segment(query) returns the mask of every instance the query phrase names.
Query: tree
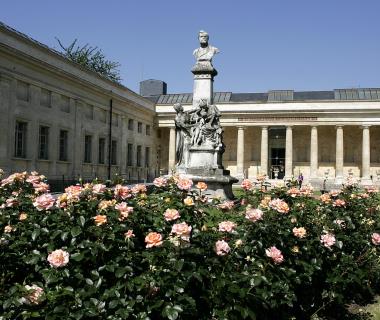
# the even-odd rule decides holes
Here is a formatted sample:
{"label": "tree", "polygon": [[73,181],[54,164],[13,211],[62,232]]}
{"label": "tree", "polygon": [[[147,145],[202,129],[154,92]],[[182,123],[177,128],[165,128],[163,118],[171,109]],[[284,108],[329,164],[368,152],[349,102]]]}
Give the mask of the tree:
{"label": "tree", "polygon": [[103,76],[112,81],[119,83],[121,79],[119,70],[117,69],[120,67],[120,63],[107,60],[105,56],[101,50],[97,47],[93,47],[88,44],[81,46],[77,45],[77,38],[69,45],[66,48],[58,38],[56,39],[60,46],[63,51],[63,55],[70,60],[79,64]]}

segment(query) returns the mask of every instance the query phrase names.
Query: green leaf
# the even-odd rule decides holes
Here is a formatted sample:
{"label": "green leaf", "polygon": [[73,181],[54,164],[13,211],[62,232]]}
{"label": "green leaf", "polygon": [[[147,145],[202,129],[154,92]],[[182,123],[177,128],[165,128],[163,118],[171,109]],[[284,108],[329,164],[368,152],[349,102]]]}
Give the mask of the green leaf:
{"label": "green leaf", "polygon": [[86,221],[84,217],[82,216],[80,216],[78,220],[79,220],[80,225],[83,227],[85,225],[85,221]]}
{"label": "green leaf", "polygon": [[71,259],[75,261],[80,261],[84,258],[84,254],[81,252],[77,252],[79,253],[75,253],[70,256],[70,260]]}
{"label": "green leaf", "polygon": [[40,234],[41,230],[39,229],[35,229],[32,233],[32,240],[35,241],[36,239]]}
{"label": "green leaf", "polygon": [[76,237],[80,234],[81,234],[82,231],[80,227],[78,226],[75,227],[71,229],[71,233],[72,237]]}

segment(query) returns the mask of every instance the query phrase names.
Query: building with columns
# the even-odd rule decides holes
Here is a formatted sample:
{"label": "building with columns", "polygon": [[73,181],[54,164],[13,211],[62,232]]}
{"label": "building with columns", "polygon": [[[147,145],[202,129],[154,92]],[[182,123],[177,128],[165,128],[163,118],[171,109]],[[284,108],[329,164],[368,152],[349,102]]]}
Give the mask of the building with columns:
{"label": "building with columns", "polygon": [[[346,176],[360,178],[363,184],[380,183],[380,148],[379,144],[380,132],[380,89],[341,89],[329,91],[296,92],[289,90],[276,90],[265,93],[236,93],[226,92],[214,93],[214,102],[222,113],[221,123],[224,128],[224,140],[226,147],[223,162],[232,175],[241,178],[252,178],[259,174],[266,173],[271,180],[295,177],[302,173],[306,182],[320,185],[326,177],[330,184],[340,184]],[[161,94],[148,97],[156,103],[157,121],[160,139],[161,167],[169,171],[175,164],[174,103],[181,102],[186,110],[192,108],[192,94]]]}

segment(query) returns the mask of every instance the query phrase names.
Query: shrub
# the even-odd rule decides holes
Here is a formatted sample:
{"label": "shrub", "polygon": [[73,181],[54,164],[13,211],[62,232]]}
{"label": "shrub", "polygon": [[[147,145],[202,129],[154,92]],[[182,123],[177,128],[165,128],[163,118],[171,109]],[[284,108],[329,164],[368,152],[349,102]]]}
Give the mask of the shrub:
{"label": "shrub", "polygon": [[156,178],[154,190],[148,194],[144,185],[138,185],[132,188],[119,185],[111,189],[99,183],[72,186],[54,200],[44,184],[44,177],[37,174],[17,173],[1,181],[0,194],[0,262],[0,307],[1,319],[213,319],[279,319],[333,316],[342,319],[355,317],[347,314],[345,304],[353,302],[361,304],[369,302],[380,289],[379,241],[376,234],[380,233],[379,200],[376,190],[362,191],[355,186],[344,187],[341,191],[316,199],[309,188],[299,189],[278,187],[268,190],[246,182],[241,197],[236,202],[211,200],[204,196],[205,185],[197,185],[198,189],[191,191],[192,183],[179,177]]}

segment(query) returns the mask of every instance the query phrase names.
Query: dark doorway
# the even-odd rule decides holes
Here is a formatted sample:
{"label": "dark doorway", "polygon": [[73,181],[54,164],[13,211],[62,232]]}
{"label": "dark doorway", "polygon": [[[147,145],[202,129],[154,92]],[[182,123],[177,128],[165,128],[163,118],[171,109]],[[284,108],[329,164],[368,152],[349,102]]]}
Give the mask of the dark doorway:
{"label": "dark doorway", "polygon": [[278,174],[277,179],[283,179],[285,172],[285,165],[284,167],[285,161],[285,148],[271,148],[270,155],[271,153],[270,162],[270,171],[271,179],[275,179],[276,178],[275,173],[277,172]]}

